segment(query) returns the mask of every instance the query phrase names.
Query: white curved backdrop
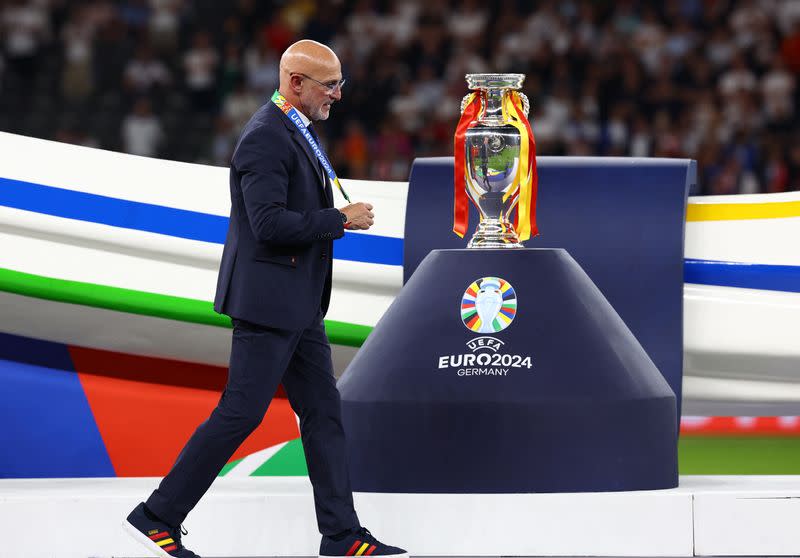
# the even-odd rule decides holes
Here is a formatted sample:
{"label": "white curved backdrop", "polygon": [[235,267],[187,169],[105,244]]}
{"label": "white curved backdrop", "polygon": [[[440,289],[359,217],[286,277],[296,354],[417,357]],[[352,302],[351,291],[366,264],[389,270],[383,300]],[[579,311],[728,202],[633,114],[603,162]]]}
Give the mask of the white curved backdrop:
{"label": "white curved backdrop", "polygon": [[[80,346],[226,366],[230,336],[225,321],[211,310],[226,220],[230,209],[227,169],[151,159],[0,133],[0,192],[0,326],[2,332]],[[704,261],[730,262],[735,271],[765,269],[784,278],[762,289],[686,283],[684,299],[685,399],[766,402],[800,402],[800,210],[800,193],[747,196],[691,198],[687,218],[685,255],[688,269]],[[369,201],[375,205],[376,226],[368,232],[349,232],[334,253],[334,293],[326,324],[334,346],[337,371],[341,372],[360,344],[391,303],[402,284],[402,258],[384,264],[360,260],[359,253],[372,245],[402,247],[408,183],[342,180],[352,199]],[[336,192],[337,204],[346,204]]]}

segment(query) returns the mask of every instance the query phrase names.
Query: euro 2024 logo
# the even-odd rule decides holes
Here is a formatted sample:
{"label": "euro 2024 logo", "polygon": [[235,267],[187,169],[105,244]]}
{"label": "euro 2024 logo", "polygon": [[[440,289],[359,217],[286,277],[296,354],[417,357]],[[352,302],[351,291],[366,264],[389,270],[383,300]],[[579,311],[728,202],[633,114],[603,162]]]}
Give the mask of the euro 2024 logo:
{"label": "euro 2024 logo", "polygon": [[[500,277],[483,277],[473,282],[466,290],[462,298],[460,311],[462,323],[472,332],[494,334],[506,329],[513,321],[517,312],[517,297],[512,285]],[[531,356],[505,354],[499,351],[504,344],[500,339],[488,336],[482,336],[467,341],[467,346],[473,353],[456,354],[440,356],[438,362],[438,369],[455,368],[458,376],[506,376],[512,368],[532,368]]]}
{"label": "euro 2024 logo", "polygon": [[517,311],[517,298],[514,290],[510,283],[498,277],[485,277],[475,281],[468,287],[463,296],[461,306],[461,315],[464,325],[473,332],[480,333],[496,333],[505,329],[512,323]]}

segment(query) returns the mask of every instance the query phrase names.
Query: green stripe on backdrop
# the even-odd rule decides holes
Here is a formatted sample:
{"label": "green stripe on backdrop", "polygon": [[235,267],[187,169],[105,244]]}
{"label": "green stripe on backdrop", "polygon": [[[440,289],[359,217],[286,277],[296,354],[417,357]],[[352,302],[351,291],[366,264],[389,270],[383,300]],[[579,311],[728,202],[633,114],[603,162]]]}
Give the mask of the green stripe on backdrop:
{"label": "green stripe on backdrop", "polygon": [[252,476],[308,476],[308,471],[301,440],[298,438],[288,442],[287,444],[250,474]]}
{"label": "green stripe on backdrop", "polygon": [[[68,280],[51,278],[0,268],[0,291],[36,298],[128,313],[163,318],[183,322],[231,328],[230,318],[215,313],[211,302]],[[357,347],[361,346],[373,328],[366,326],[331,320],[325,320],[328,337],[333,344]]]}
{"label": "green stripe on backdrop", "polygon": [[229,462],[224,466],[223,467],[219,473],[218,476],[224,476],[231,470],[242,462],[242,459],[237,459],[237,460]]}

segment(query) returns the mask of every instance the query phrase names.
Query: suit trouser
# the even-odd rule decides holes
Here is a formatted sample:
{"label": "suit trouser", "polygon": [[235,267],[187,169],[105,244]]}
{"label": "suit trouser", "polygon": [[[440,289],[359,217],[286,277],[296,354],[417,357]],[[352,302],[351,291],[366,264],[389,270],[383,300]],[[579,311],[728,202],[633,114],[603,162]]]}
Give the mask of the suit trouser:
{"label": "suit trouser", "polygon": [[328,536],[360,525],[353,504],[341,417],[340,397],[333,372],[330,347],[320,313],[311,326],[302,331],[288,331],[270,328],[235,319],[228,382],[217,406],[206,421],[199,426],[182,451],[173,467],[147,501],[148,508],[165,522],[175,526],[179,525],[202,497],[234,452],[263,419],[271,399],[282,381],[294,412],[299,416],[301,436],[314,496],[319,531]]}

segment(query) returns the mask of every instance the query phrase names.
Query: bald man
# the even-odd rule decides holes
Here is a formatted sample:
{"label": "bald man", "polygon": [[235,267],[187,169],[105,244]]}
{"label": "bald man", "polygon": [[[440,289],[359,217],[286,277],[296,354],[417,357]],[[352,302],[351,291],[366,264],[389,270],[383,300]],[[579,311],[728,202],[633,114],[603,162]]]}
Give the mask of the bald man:
{"label": "bald man", "polygon": [[[334,378],[330,346],[322,323],[330,300],[333,240],[343,237],[345,228],[367,230],[373,223],[372,205],[361,202],[334,209],[333,187],[341,188],[311,123],[328,119],[332,105],[341,98],[343,81],[340,62],[333,51],[320,43],[304,40],[290,46],[280,60],[280,88],[252,117],[243,130],[233,155],[230,170],[231,216],[220,268],[214,309],[231,317],[233,328],[228,383],[216,408],[188,441],[171,470],[145,503],[137,505],[124,523],[129,532],[158,557],[196,558],[181,542],[181,524],[246,437],[258,426],[281,382],[292,407],[300,419],[300,431],[314,497],[317,522],[322,536],[319,556],[408,556],[404,550],[382,544],[360,525],[353,505],[340,412],[340,398]],[[229,532],[219,532],[220,539],[236,536]],[[286,536],[275,528],[274,537]]]}

